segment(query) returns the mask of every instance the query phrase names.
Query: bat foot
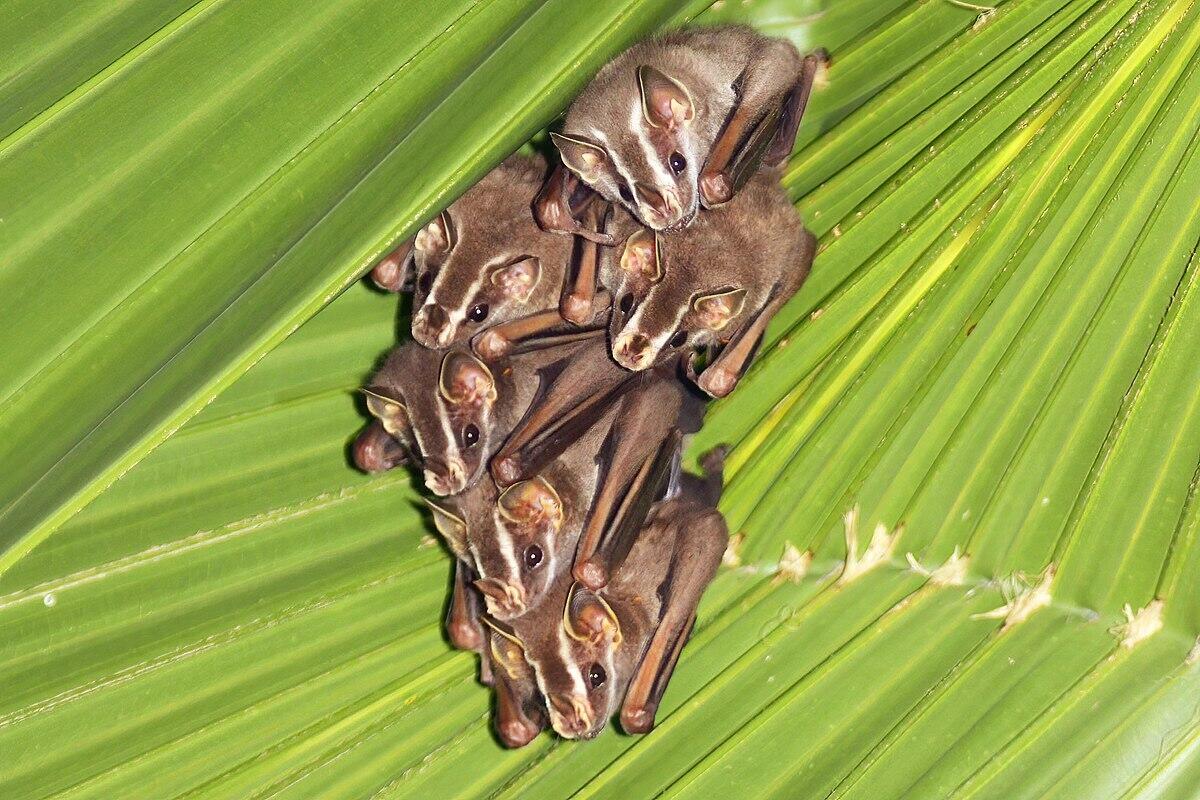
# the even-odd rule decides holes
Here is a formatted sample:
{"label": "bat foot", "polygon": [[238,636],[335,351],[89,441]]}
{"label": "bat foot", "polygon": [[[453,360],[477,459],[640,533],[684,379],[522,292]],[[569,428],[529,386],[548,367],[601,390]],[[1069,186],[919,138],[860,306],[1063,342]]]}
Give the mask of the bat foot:
{"label": "bat foot", "polygon": [[518,482],[521,478],[521,471],[519,461],[515,456],[498,456],[492,460],[491,471],[493,478],[500,488],[506,488]]}
{"label": "bat foot", "polygon": [[352,458],[356,467],[367,473],[376,473],[390,470],[405,460],[405,452],[400,444],[388,434],[374,426],[370,426],[356,438],[352,448]]}
{"label": "bat foot", "polygon": [[514,719],[497,722],[497,734],[506,747],[515,749],[527,746],[541,731],[532,723],[525,720]]}
{"label": "bat foot", "polygon": [[604,588],[608,582],[607,570],[593,557],[585,559],[576,563],[573,568],[573,577],[590,590],[594,591]]}
{"label": "bat foot", "polygon": [[623,709],[620,716],[622,729],[628,734],[643,734],[648,733],[654,728],[654,713],[651,709],[643,708],[631,708]]}
{"label": "bat foot", "polygon": [[406,270],[402,264],[387,258],[374,267],[370,273],[371,280],[380,289],[390,292],[398,292],[402,291]]}
{"label": "bat foot", "polygon": [[496,360],[505,356],[511,351],[512,345],[511,341],[492,330],[483,332],[473,343],[473,349],[478,356],[486,361]]}
{"label": "bat foot", "polygon": [[592,301],[575,295],[568,295],[561,300],[560,307],[560,315],[567,321],[577,326],[586,325],[592,318]]}
{"label": "bat foot", "polygon": [[466,622],[452,622],[447,624],[447,636],[451,644],[455,649],[467,651],[479,651],[482,647],[482,638],[478,629]]}
{"label": "bat foot", "polygon": [[701,197],[706,207],[711,208],[729,202],[732,198],[734,193],[732,181],[726,173],[722,172],[702,174],[699,183]]}
{"label": "bat foot", "polygon": [[724,369],[719,366],[712,366],[701,374],[697,383],[698,387],[713,398],[723,398],[730,394],[737,385],[739,376],[731,370]]}
{"label": "bat foot", "polygon": [[571,216],[569,206],[555,197],[554,199],[539,200],[534,203],[534,218],[539,227],[548,232],[569,234],[574,232],[578,225],[577,221]]}

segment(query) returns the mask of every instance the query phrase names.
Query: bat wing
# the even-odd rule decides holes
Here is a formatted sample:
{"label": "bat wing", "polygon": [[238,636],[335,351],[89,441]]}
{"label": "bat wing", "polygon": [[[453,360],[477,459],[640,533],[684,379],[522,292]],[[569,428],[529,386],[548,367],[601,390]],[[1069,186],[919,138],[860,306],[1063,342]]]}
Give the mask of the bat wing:
{"label": "bat wing", "polygon": [[667,578],[668,591],[661,619],[647,648],[630,681],[621,709],[621,725],[627,733],[645,733],[653,728],[657,710],[671,678],[681,652],[690,634],[696,618],[696,609],[704,591],[715,575],[728,540],[728,532],[723,517],[714,509],[710,508],[704,512],[680,521],[679,537],[686,537],[686,548],[676,546],[671,570]]}
{"label": "bat wing", "polygon": [[664,496],[668,488],[681,437],[678,425],[686,389],[673,380],[652,372],[640,374],[634,387],[623,399],[602,448],[600,481],[578,545],[573,571],[575,579],[594,591],[605,586],[612,572],[620,565],[644,523],[650,505]]}
{"label": "bat wing", "polygon": [[541,371],[539,390],[525,415],[493,458],[490,467],[497,484],[503,488],[534,476],[601,420],[616,400],[634,385],[634,375],[623,370],[608,358],[604,337],[599,336],[595,345],[572,350],[572,357],[549,365]]}
{"label": "bat wing", "polygon": [[386,291],[393,292],[399,292],[408,288],[411,282],[414,270],[414,263],[413,258],[415,237],[403,242],[394,250],[387,255],[372,269],[370,276],[375,285]]}

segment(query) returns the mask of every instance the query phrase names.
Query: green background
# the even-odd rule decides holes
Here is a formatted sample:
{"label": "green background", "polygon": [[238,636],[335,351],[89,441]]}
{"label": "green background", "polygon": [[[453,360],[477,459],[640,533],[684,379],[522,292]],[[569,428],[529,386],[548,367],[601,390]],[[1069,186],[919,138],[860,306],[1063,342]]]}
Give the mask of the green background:
{"label": "green background", "polygon": [[[0,7],[0,780],[0,797],[544,797],[1193,798],[1200,779],[1200,544],[1200,255],[1200,6],[1180,0],[1008,0],[991,11],[948,0],[647,2],[168,0],[13,0]],[[720,441],[734,444],[723,511],[744,540],[710,590],[652,735],[567,743],[545,735],[521,751],[503,751],[489,732],[489,693],[474,681],[474,656],[449,650],[438,628],[450,573],[404,474],[365,477],[348,466],[345,448],[364,418],[352,392],[404,324],[394,302],[358,279],[380,256],[558,114],[594,69],[633,39],[690,20],[746,22],[834,55],[828,86],[815,92],[784,182],[822,245],[811,280],[774,322],[759,361],[735,395],[717,404],[691,452]],[[777,570],[787,545],[812,555],[806,576]],[[847,580],[844,514],[856,507],[860,521]]]}

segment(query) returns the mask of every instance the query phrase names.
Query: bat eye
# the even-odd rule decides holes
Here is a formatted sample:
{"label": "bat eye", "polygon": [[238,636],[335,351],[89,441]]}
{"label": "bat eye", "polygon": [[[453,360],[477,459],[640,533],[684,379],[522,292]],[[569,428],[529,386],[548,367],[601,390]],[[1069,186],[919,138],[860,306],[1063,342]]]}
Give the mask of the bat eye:
{"label": "bat eye", "polygon": [[669,163],[673,172],[677,175],[683,172],[687,166],[687,161],[679,152],[673,152],[669,158]]}
{"label": "bat eye", "polygon": [[419,290],[423,295],[428,294],[433,281],[433,275],[431,271],[425,271],[418,279],[417,285]]}
{"label": "bat eye", "polygon": [[543,553],[540,547],[536,545],[530,545],[525,551],[524,556],[525,564],[529,569],[533,569],[540,565],[543,559]]}
{"label": "bat eye", "polygon": [[621,198],[628,203],[634,203],[634,198],[632,192],[626,183],[622,182],[618,187]]}
{"label": "bat eye", "polygon": [[472,307],[467,314],[469,320],[476,323],[482,322],[488,316],[489,310],[489,305],[483,302]]}
{"label": "bat eye", "polygon": [[590,684],[593,689],[603,685],[607,678],[606,672],[599,663],[593,663],[589,669],[589,680]]}
{"label": "bat eye", "polygon": [[633,298],[632,294],[626,294],[619,302],[619,307],[622,313],[628,314],[633,306]]}
{"label": "bat eye", "polygon": [[463,439],[465,447],[470,447],[474,445],[479,441],[480,435],[478,427],[474,424],[468,424],[463,431]]}
{"label": "bat eye", "polygon": [[669,343],[670,347],[675,348],[681,347],[687,342],[687,332],[683,330],[680,330],[672,337]]}

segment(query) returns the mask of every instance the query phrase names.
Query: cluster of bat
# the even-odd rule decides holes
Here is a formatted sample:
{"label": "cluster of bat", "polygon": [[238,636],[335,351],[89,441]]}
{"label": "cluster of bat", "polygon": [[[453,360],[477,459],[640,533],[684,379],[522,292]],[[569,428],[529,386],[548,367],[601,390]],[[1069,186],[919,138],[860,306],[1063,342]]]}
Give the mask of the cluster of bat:
{"label": "cluster of bat", "polygon": [[702,478],[680,470],[681,439],[699,429],[708,397],[728,395],[746,370],[770,317],[800,288],[816,246],[779,184],[779,166],[789,153],[821,56],[802,57],[793,46],[740,27],[687,30],[636,45],[602,69],[568,111],[562,132],[552,134],[562,164],[513,155],[375,267],[371,278],[384,289],[413,291],[412,341],[393,349],[364,392],[372,420],[352,448],[357,465],[371,473],[411,462],[423,472],[435,526],[457,558],[446,626],[452,644],[481,654],[481,680],[496,689],[496,733],[508,746],[523,746],[549,723],[564,738],[598,735],[618,709],[626,732],[647,732],[728,538],[717,507],[724,455],[720,447],[701,458]]}

